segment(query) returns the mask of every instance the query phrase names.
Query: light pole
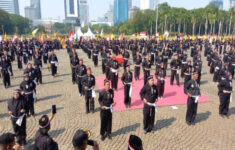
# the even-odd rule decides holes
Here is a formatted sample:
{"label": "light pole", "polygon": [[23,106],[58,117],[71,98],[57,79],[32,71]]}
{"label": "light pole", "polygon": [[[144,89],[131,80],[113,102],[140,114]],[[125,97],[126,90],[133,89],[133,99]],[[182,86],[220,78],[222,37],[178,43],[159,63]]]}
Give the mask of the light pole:
{"label": "light pole", "polygon": [[155,36],[158,30],[158,15],[159,11],[158,13],[159,9],[158,11],[158,5],[160,0],[155,0],[156,2],[156,31]]}

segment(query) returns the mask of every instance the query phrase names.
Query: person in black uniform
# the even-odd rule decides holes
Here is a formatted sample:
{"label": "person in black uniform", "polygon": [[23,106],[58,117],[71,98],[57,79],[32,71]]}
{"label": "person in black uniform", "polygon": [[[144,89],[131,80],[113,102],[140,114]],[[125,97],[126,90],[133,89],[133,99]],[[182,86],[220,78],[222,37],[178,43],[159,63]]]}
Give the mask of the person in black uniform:
{"label": "person in black uniform", "polygon": [[35,79],[36,77],[36,84],[39,84],[37,85],[42,84],[42,70],[41,72],[42,66],[42,62],[38,55],[35,55],[34,62],[35,70],[36,74],[35,72],[36,76]]}
{"label": "person in black uniform", "polygon": [[171,73],[170,84],[173,85],[174,79],[175,77],[176,79],[178,87],[179,85],[179,71],[181,64],[181,63],[178,59],[178,54],[176,54],[175,53],[174,58],[171,62],[170,67],[171,65]]}
{"label": "person in black uniform", "polygon": [[195,120],[197,112],[198,102],[198,100],[201,94],[200,91],[199,84],[197,82],[198,77],[198,73],[199,72],[195,71],[193,73],[193,79],[187,82],[186,88],[187,96],[188,94],[187,106],[186,119],[186,123],[189,125],[195,125]]}
{"label": "person in black uniform", "polygon": [[58,144],[50,137],[48,133],[50,129],[51,125],[51,122],[54,117],[54,115],[52,112],[50,117],[46,116],[48,115],[43,115],[39,120],[39,129],[36,134],[35,139],[35,146],[36,146],[38,150],[58,150],[59,148],[58,149]]}
{"label": "person in black uniform", "polygon": [[9,55],[8,56],[8,51],[6,50],[4,50],[3,56],[4,56],[6,61],[9,65],[9,70],[10,76],[13,76],[13,72],[12,67],[13,58]]}
{"label": "person in black uniform", "polygon": [[75,84],[76,82],[76,68],[79,63],[79,61],[78,57],[76,53],[73,53],[73,55],[70,61],[70,64],[72,72],[72,83]]}
{"label": "person in black uniform", "polygon": [[110,69],[111,67],[110,76],[112,89],[115,89],[117,92],[118,84],[118,71],[119,65],[116,59],[116,56],[114,55],[113,54],[112,59],[110,63]]}
{"label": "person in black uniform", "polygon": [[51,55],[49,57],[49,62],[51,66],[51,68],[52,76],[55,77],[57,73],[57,69],[58,61],[56,54],[55,54],[53,49],[52,48]]}
{"label": "person in black uniform", "polygon": [[143,150],[142,140],[137,136],[133,135],[130,135],[129,139],[128,140],[128,149],[126,150]]}
{"label": "person in black uniform", "polygon": [[23,53],[20,47],[18,45],[16,51],[17,61],[18,69],[22,69],[23,68],[22,64],[23,58]]}
{"label": "person in black uniform", "polygon": [[112,61],[110,53],[107,53],[107,56],[105,64],[105,71],[106,79],[110,80],[110,73],[111,75],[110,70],[111,61]]}
{"label": "person in black uniform", "polygon": [[16,135],[11,133],[5,133],[1,135],[0,136],[0,150],[21,150],[21,146],[17,143],[16,144],[15,139]]}
{"label": "person in black uniform", "polygon": [[215,61],[214,68],[215,68],[214,72],[213,81],[215,83],[219,81],[219,75],[221,71],[222,67],[222,62],[221,58],[223,57],[219,56],[219,59]]}
{"label": "person in black uniform", "polygon": [[136,81],[139,80],[140,73],[140,69],[142,61],[142,57],[140,56],[140,52],[138,51],[137,50],[136,55],[134,58],[134,62],[135,66],[134,73],[135,79]]}
{"label": "person in black uniform", "polygon": [[96,45],[92,46],[94,47],[92,51],[92,56],[95,68],[96,67],[98,66],[98,62],[99,50],[98,50]]}
{"label": "person in black uniform", "polygon": [[130,70],[130,65],[128,62],[126,65],[126,69],[124,73],[123,74],[121,79],[123,84],[124,84],[124,103],[126,107],[127,108],[131,106],[132,89],[132,80],[133,76],[131,71]]}
{"label": "person in black uniform", "polygon": [[106,71],[105,66],[107,62],[107,57],[106,46],[103,46],[103,48],[101,52],[102,64],[102,69],[103,75]]}
{"label": "person in black uniform", "polygon": [[96,89],[94,89],[95,87],[95,76],[91,74],[91,69],[89,66],[87,69],[87,73],[83,78],[82,84],[84,87],[85,91],[85,95],[86,109],[86,113],[90,113],[88,112],[92,111],[90,112],[94,113],[94,106],[95,108],[94,104],[95,105],[94,101],[94,97],[92,93],[96,91],[93,91]]}
{"label": "person in black uniform", "polygon": [[150,75],[151,68],[151,64],[149,59],[149,55],[146,55],[146,59],[143,63],[142,65],[144,72],[144,86],[147,82],[147,80]]}
{"label": "person in black uniform", "polygon": [[156,85],[154,85],[154,81],[153,76],[149,76],[148,79],[148,83],[144,85],[145,86],[141,89],[140,94],[141,99],[144,101],[143,115],[144,115],[143,119],[144,127],[144,133],[151,132],[154,126],[155,115],[156,103],[158,99],[158,90]]}
{"label": "person in black uniform", "polygon": [[123,68],[124,66],[124,70],[125,72],[125,68],[129,60],[130,56],[129,51],[128,53],[128,49],[127,46],[124,50],[123,57],[124,59]]}
{"label": "person in black uniform", "polygon": [[0,68],[1,72],[3,81],[3,83],[5,87],[6,88],[10,87],[11,84],[10,79],[10,66],[8,62],[6,61],[5,56],[0,57],[3,59],[1,59]]}
{"label": "person in black uniform", "polygon": [[48,50],[49,52],[48,47],[45,43],[43,46],[43,60],[44,64],[47,64],[48,58]]}
{"label": "person in black uniform", "polygon": [[87,71],[86,67],[83,63],[83,59],[81,58],[80,58],[79,62],[79,66],[78,64],[75,69],[77,80],[78,88],[80,95],[81,96],[85,94],[82,86],[82,81],[84,76],[86,75]]}
{"label": "person in black uniform", "polygon": [[158,74],[156,75],[157,81],[158,97],[158,99],[163,99],[164,92],[165,86],[165,80],[166,72],[164,68],[164,63],[162,62],[161,61],[160,68],[158,71]]}
{"label": "person in black uniform", "polygon": [[220,102],[219,109],[219,113],[221,116],[222,117],[226,116],[227,118],[228,116],[229,106],[230,102],[232,99],[232,89],[233,91],[232,82],[232,77],[231,73],[228,72],[228,74],[223,76],[223,77],[219,83],[218,85],[219,93]]}
{"label": "person in black uniform", "polygon": [[24,69],[24,74],[28,74],[30,80],[35,82],[36,84],[35,80],[36,82],[37,73],[35,69],[33,68],[31,63],[27,63],[27,66],[25,70]]}
{"label": "person in black uniform", "polygon": [[22,91],[22,92],[24,95],[26,103],[26,114],[28,118],[31,115],[35,116],[33,115],[35,114],[34,109],[34,97],[33,95],[35,91],[36,85],[33,81],[29,79],[29,75],[27,74],[25,74],[24,77],[24,81],[20,84],[20,88]]}
{"label": "person in black uniform", "polygon": [[200,87],[201,78],[202,66],[202,62],[200,57],[199,56],[193,65],[194,71],[196,71],[198,74],[197,82]]}
{"label": "person in black uniform", "polygon": [[187,55],[186,50],[184,50],[182,55],[181,56],[180,60],[181,58],[181,76],[183,79],[184,75],[184,71],[187,66]]}
{"label": "person in black uniform", "polygon": [[163,58],[161,53],[162,52],[158,51],[158,55],[155,57],[155,61],[156,69],[155,76],[158,76],[159,72],[161,69],[161,63],[163,62]]}
{"label": "person in black uniform", "polygon": [[20,146],[22,146],[26,145],[26,119],[25,115],[26,107],[25,100],[23,95],[21,95],[21,90],[18,89],[14,91],[14,93],[13,97],[8,103],[8,112],[11,116],[11,120],[14,132],[16,136],[17,142]]}
{"label": "person in black uniform", "polygon": [[189,82],[192,78],[192,69],[191,60],[188,60],[188,61],[185,67],[184,68],[184,72],[183,70],[184,74],[184,93],[187,94],[187,89],[186,88],[188,80]]}
{"label": "person in black uniform", "polygon": [[100,115],[101,121],[101,126],[100,130],[101,138],[102,141],[105,140],[106,136],[110,139],[111,139],[111,135],[112,125],[112,116],[113,108],[116,104],[113,99],[114,99],[114,92],[111,88],[110,90],[110,84],[109,80],[105,79],[104,84],[105,88],[104,90],[100,92],[98,100],[101,107]]}

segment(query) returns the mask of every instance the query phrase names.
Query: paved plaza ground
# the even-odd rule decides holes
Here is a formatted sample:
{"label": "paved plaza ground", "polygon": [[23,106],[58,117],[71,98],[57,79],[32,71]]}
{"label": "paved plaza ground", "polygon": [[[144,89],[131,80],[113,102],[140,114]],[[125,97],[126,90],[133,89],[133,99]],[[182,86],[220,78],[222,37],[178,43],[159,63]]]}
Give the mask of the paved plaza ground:
{"label": "paved plaza ground", "polygon": [[[160,107],[155,117],[155,122],[154,133],[144,134],[143,129],[143,109],[138,109],[113,113],[112,141],[107,139],[101,143],[99,132],[100,128],[100,119],[99,106],[97,97],[95,103],[95,114],[85,114],[85,104],[84,97],[79,96],[77,85],[73,85],[71,79],[71,72],[68,55],[65,49],[56,52],[59,60],[58,76],[55,78],[51,77],[50,73],[44,64],[43,70],[43,84],[38,86],[37,90],[38,100],[35,106],[36,117],[27,119],[27,139],[28,143],[33,143],[36,131],[38,130],[38,120],[42,115],[50,113],[51,105],[56,103],[57,107],[57,113],[51,124],[50,134],[59,145],[60,150],[72,150],[72,138],[76,130],[80,128],[89,129],[92,133],[91,139],[97,140],[101,150],[127,150],[127,139],[130,134],[137,135],[143,139],[144,150],[230,150],[235,150],[235,99],[230,105],[230,115],[229,119],[220,117],[218,113],[219,102],[217,85],[212,82],[212,76],[209,72],[209,68],[203,56],[203,73],[201,83],[201,93],[213,101],[205,103],[199,103],[198,108],[198,113],[195,126],[188,126],[185,122],[186,105],[179,105],[177,110],[173,110],[170,106]],[[14,76],[11,81],[13,83],[11,88],[5,89],[1,80],[0,89],[0,134],[7,132],[13,132],[9,116],[7,112],[7,102],[12,96],[13,90],[20,87],[19,85],[23,78],[23,71],[18,70],[15,61],[13,64]],[[79,57],[84,59],[85,65],[92,67],[92,71],[95,76],[103,76],[101,69],[101,62],[99,62],[99,67],[95,68],[92,61],[87,58],[87,55],[80,50],[77,50]],[[171,75],[168,69],[167,75]],[[174,97],[171,98],[174,102]],[[182,78],[181,83],[183,82]]]}

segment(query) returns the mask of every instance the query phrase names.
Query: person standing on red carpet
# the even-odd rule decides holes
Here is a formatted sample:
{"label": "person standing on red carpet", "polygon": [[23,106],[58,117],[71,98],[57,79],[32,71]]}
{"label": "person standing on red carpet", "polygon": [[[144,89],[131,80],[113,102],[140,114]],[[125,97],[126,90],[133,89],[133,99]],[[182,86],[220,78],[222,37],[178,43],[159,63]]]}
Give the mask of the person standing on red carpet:
{"label": "person standing on red carpet", "polygon": [[153,76],[150,76],[149,75],[147,85],[146,83],[142,89],[141,88],[140,95],[141,98],[144,102],[144,107],[143,111],[144,115],[143,119],[144,127],[144,133],[151,132],[153,128],[154,124],[155,116],[156,103],[158,99],[158,92],[157,87],[154,83],[154,81]]}
{"label": "person standing on red carpet", "polygon": [[127,108],[131,106],[131,102],[132,90],[132,80],[133,76],[131,71],[130,70],[130,66],[129,61],[125,66],[125,72],[123,74],[121,79],[124,85],[124,103],[126,107]]}

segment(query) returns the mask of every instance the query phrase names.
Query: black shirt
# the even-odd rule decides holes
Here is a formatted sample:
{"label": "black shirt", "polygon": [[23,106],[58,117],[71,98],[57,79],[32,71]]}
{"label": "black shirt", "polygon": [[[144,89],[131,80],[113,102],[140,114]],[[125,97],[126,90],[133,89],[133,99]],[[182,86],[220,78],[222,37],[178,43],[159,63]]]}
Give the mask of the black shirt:
{"label": "black shirt", "polygon": [[154,85],[151,87],[148,83],[141,89],[140,94],[140,96],[142,100],[145,99],[148,101],[146,102],[155,103],[158,96],[158,92],[157,87],[158,86]]}

